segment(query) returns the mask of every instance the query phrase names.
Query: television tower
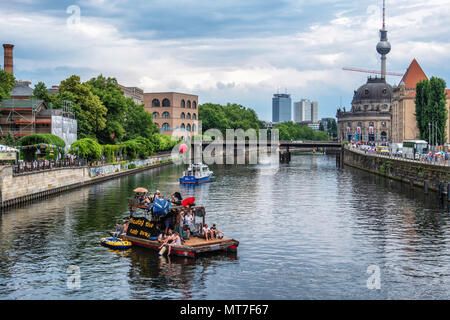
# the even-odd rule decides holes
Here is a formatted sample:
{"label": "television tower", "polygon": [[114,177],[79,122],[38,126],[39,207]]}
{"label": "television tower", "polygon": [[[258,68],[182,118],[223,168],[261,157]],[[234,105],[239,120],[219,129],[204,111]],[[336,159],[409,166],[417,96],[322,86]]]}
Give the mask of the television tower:
{"label": "television tower", "polygon": [[386,77],[386,55],[390,52],[391,48],[390,44],[387,40],[387,31],[385,27],[385,0],[383,0],[383,14],[382,12],[383,19],[382,24],[382,28],[380,31],[380,43],[379,41],[376,47],[377,51],[381,56],[381,76],[384,80]]}

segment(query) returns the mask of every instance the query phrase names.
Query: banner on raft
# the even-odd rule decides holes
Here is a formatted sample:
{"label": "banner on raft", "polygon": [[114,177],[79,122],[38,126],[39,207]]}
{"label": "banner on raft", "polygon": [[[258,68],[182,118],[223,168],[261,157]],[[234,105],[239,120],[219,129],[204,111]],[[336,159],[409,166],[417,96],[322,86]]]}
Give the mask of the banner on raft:
{"label": "banner on raft", "polygon": [[151,237],[156,237],[159,235],[159,231],[154,222],[151,222],[147,219],[142,217],[140,218],[130,218],[128,227],[127,231],[127,235],[143,239],[147,239],[147,240]]}

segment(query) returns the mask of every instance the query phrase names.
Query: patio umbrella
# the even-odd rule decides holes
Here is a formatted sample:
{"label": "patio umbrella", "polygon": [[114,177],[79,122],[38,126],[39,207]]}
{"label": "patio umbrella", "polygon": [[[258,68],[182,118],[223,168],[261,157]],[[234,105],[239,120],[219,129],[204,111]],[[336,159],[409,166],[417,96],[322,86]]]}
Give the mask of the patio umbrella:
{"label": "patio umbrella", "polygon": [[135,189],[134,188],[133,192],[138,193],[147,193],[148,191],[147,189],[140,187]]}
{"label": "patio umbrella", "polygon": [[195,203],[195,197],[190,197],[185,199],[184,199],[181,204],[183,206],[189,206]]}

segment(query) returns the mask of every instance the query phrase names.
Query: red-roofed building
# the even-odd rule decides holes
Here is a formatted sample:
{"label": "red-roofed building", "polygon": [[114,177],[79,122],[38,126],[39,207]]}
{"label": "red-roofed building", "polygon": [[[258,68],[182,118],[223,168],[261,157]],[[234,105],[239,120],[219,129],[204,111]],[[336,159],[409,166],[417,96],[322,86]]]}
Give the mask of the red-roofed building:
{"label": "red-roofed building", "polygon": [[[400,143],[405,140],[418,139],[419,137],[415,113],[415,106],[416,84],[423,80],[427,80],[428,78],[415,58],[411,63],[399,84],[393,91],[393,99],[392,118],[391,122],[392,128],[392,142]],[[450,90],[446,90],[447,96],[447,110],[450,110]],[[448,119],[447,126],[447,140],[450,136],[450,119]]]}

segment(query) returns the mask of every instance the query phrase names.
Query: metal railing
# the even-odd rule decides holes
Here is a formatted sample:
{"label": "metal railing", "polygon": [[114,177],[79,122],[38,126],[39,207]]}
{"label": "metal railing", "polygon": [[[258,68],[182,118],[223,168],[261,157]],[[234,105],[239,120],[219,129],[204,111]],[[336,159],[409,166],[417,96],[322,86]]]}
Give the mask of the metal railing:
{"label": "metal railing", "polygon": [[448,152],[447,155],[437,154],[437,153],[432,156],[422,156],[418,159],[412,159],[396,154],[389,152],[388,154],[382,153],[375,151],[363,150],[357,147],[352,147],[348,145],[344,147],[351,151],[366,155],[376,156],[382,158],[399,160],[412,163],[433,165],[445,167],[450,167],[450,155]]}
{"label": "metal railing", "polygon": [[82,159],[69,160],[63,159],[65,160],[42,160],[30,162],[20,162],[16,165],[14,165],[13,170],[13,174],[20,174],[24,173],[35,172],[60,168],[64,168],[79,167],[87,166],[86,160]]}

